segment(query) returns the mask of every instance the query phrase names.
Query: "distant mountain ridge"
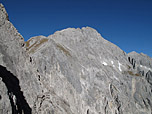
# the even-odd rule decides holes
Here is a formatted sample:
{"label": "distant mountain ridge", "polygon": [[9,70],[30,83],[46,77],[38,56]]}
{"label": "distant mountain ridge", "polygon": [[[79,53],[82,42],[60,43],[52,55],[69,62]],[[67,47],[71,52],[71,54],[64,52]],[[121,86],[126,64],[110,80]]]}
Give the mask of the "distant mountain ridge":
{"label": "distant mountain ridge", "polygon": [[26,43],[23,38],[13,25],[11,23],[8,18],[7,12],[2,4],[0,4],[0,114],[152,114],[152,59],[143,53],[139,54],[134,52],[127,54],[116,45],[106,40],[94,29],[89,27],[77,28],[68,28],[54,33],[54,34],[47,37],[43,36],[38,36],[30,38]]}

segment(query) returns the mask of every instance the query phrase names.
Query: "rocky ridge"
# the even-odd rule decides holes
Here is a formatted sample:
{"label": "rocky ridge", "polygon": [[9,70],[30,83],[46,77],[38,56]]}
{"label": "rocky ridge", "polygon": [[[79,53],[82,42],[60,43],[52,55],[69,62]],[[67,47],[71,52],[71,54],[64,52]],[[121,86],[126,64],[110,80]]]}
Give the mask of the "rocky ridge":
{"label": "rocky ridge", "polygon": [[8,19],[8,16],[4,7],[1,3],[0,5],[0,114],[17,114],[15,113],[24,114],[152,114],[152,59],[146,55],[133,52],[127,54],[117,46],[106,40],[94,29],[89,27],[77,28],[70,28],[55,32],[54,34],[47,37],[43,36],[38,36],[30,38],[26,43],[22,37]]}

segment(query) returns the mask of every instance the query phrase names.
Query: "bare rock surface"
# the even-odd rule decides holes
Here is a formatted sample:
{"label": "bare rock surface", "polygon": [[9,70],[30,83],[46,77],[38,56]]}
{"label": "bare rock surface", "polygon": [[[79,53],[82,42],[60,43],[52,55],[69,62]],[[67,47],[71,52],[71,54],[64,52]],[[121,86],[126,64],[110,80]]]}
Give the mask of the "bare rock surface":
{"label": "bare rock surface", "polygon": [[152,59],[146,55],[133,52],[127,54],[117,46],[106,40],[94,29],[89,27],[77,28],[68,28],[54,33],[54,34],[47,37],[43,36],[38,36],[30,38],[26,43],[22,37],[8,19],[8,16],[5,9],[1,3],[0,5],[0,114],[77,114],[152,114]]}

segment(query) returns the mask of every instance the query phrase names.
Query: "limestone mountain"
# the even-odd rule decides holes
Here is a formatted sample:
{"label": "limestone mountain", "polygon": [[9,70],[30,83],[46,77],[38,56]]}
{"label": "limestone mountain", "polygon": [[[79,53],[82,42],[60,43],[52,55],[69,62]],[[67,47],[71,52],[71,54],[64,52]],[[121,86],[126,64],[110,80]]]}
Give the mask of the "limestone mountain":
{"label": "limestone mountain", "polygon": [[106,40],[94,29],[89,27],[77,28],[68,28],[54,33],[54,34],[47,37],[43,36],[38,36],[30,38],[26,43],[23,38],[9,20],[4,6],[0,3],[0,114],[152,114],[152,59],[146,55],[133,52],[127,54],[117,46]]}

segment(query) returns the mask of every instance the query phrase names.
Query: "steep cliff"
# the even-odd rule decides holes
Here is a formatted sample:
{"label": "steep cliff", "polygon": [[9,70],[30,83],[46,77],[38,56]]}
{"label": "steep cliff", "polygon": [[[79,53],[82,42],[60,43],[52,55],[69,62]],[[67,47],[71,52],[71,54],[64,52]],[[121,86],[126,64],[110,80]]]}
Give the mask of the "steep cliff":
{"label": "steep cliff", "polygon": [[21,114],[152,114],[152,59],[145,55],[134,52],[127,54],[115,45],[106,40],[95,30],[89,27],[84,27],[80,29],[70,28],[55,32],[54,34],[47,37],[43,36],[38,36],[30,38],[26,43],[22,37],[8,19],[8,16],[2,4],[0,4],[0,114],[14,114],[18,113]]}

